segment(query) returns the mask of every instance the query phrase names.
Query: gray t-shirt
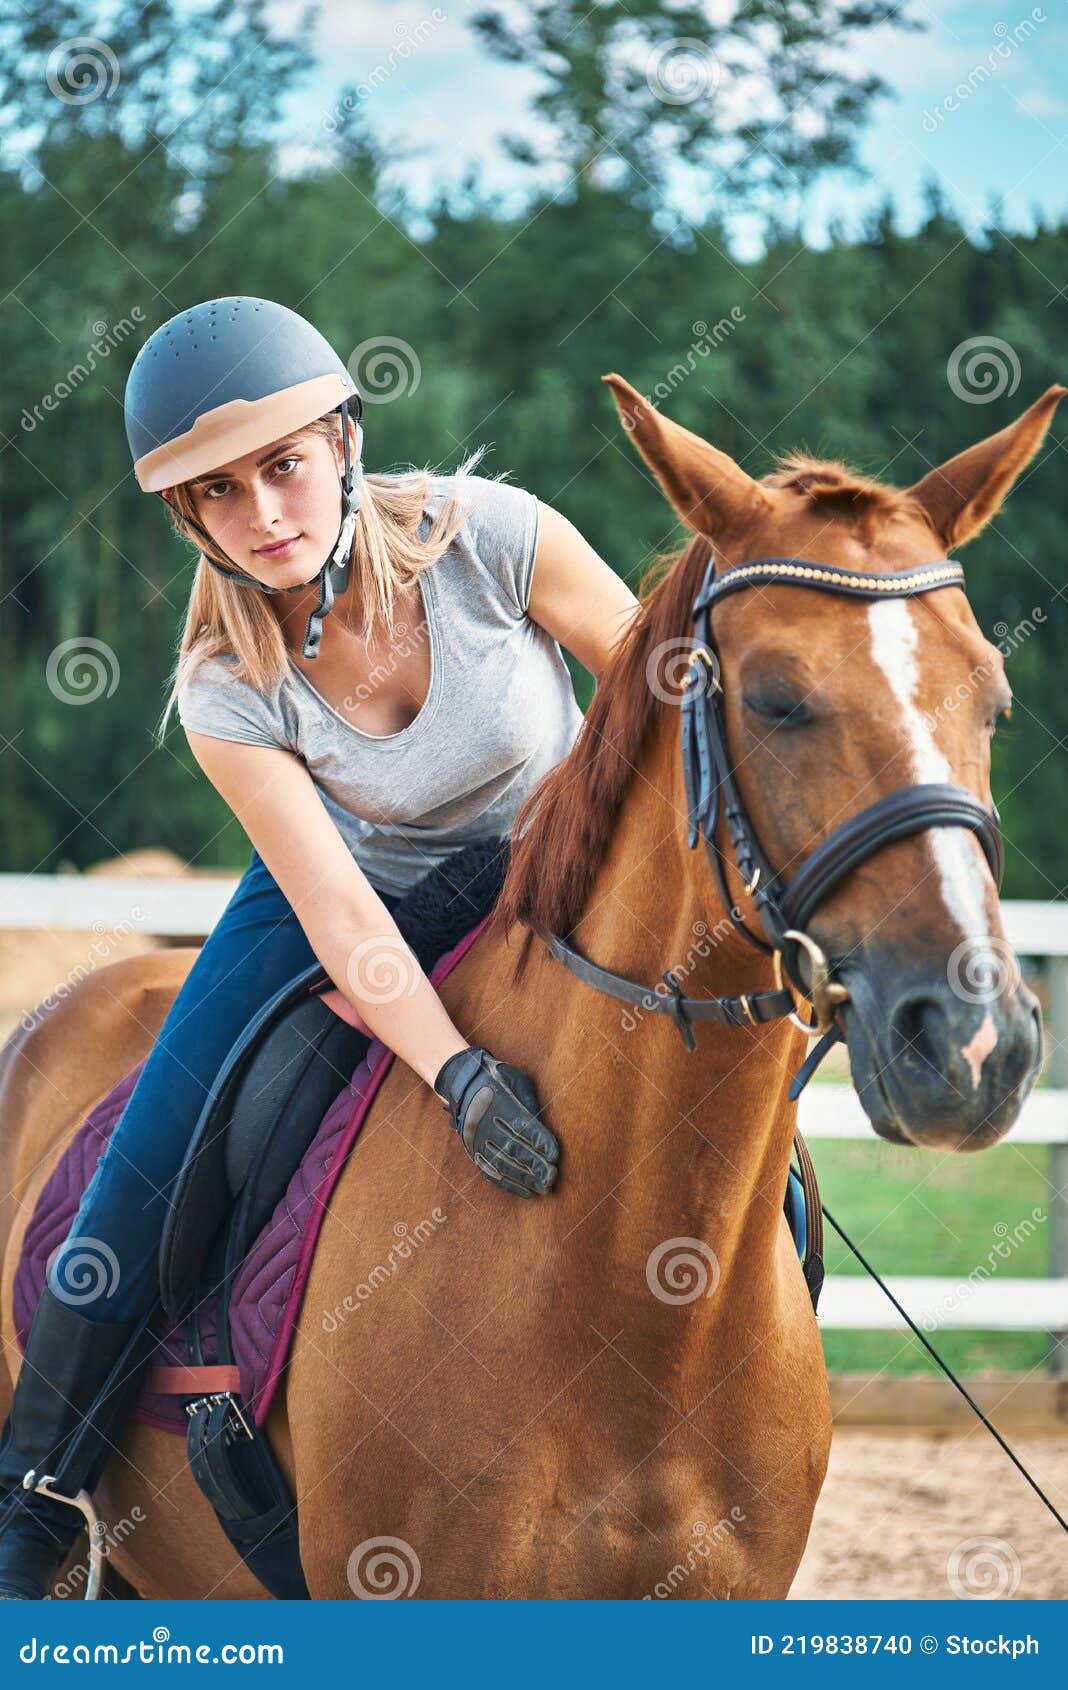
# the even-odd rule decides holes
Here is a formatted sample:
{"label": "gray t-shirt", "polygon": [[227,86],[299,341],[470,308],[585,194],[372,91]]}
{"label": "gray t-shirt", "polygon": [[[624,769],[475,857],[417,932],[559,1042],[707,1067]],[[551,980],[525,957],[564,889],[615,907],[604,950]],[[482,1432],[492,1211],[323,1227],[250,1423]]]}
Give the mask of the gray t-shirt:
{"label": "gray t-shirt", "polygon": [[424,707],[406,729],[384,736],[366,734],[326,702],[301,670],[291,663],[274,698],[266,697],[233,674],[234,657],[221,657],[204,662],[180,691],[176,707],[184,728],[214,737],[288,749],[299,755],[356,861],[376,887],[395,894],[410,888],[436,863],[470,840],[509,833],[520,804],[532,788],[568,751],[583,720],[558,643],[527,616],[538,524],[537,500],[523,488],[472,475],[434,477],[424,532],[457,481],[461,510],[477,502],[446,552],[419,576],[426,620],[397,639],[430,639],[431,679]]}

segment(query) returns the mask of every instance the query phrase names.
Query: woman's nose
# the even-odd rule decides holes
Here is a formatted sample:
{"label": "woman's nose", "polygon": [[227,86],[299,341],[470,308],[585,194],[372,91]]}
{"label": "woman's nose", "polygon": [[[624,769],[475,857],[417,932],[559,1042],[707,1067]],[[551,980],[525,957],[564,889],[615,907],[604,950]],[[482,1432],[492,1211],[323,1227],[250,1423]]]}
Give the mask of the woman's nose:
{"label": "woman's nose", "polygon": [[249,493],[247,509],[249,525],[255,530],[269,531],[280,514],[280,499],[277,491],[268,483],[252,483]]}

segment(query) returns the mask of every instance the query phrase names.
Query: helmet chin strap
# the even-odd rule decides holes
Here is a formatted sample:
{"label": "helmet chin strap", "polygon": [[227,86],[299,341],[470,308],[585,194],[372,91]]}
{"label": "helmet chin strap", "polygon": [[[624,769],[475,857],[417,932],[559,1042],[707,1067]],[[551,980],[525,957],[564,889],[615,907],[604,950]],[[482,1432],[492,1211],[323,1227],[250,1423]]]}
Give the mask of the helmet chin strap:
{"label": "helmet chin strap", "polygon": [[[271,587],[234,565],[227,569],[204,552],[205,559],[212,568],[229,580],[256,588],[266,594],[303,592],[318,581],[319,593],[317,604],[308,616],[301,655],[311,660],[318,655],[321,642],[323,620],[333,607],[336,597],[347,590],[351,576],[351,552],[356,523],[361,505],[363,474],[361,457],[351,460],[348,424],[349,420],[348,399],[340,407],[344,456],[344,471],[341,480],[342,499],[340,528],[337,539],[322,567],[307,581],[288,588]],[[199,523],[191,523],[210,545],[214,544]]]}
{"label": "helmet chin strap", "polygon": [[308,659],[317,657],[321,641],[323,620],[333,607],[335,596],[348,590],[351,574],[351,552],[356,523],[360,508],[363,476],[361,460],[351,465],[346,425],[344,432],[345,456],[345,470],[342,482],[342,511],[338,540],[318,574],[303,586],[310,586],[318,578],[320,586],[318,602],[308,617],[301,654]]}

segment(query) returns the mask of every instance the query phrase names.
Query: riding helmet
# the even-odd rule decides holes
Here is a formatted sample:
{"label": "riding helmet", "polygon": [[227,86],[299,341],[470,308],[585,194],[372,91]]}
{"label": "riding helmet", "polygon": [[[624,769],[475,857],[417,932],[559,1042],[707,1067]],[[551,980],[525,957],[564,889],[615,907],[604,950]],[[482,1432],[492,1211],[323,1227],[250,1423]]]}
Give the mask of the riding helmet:
{"label": "riding helmet", "polygon": [[[337,541],[322,566],[309,581],[284,591],[295,592],[319,581],[320,599],[307,624],[302,654],[310,659],[318,654],[323,618],[349,583],[352,538],[359,508],[362,477],[362,400],[348,369],[317,329],[298,314],[270,300],[238,296],[206,301],[174,316],[154,332],[138,354],[127,381],[124,406],[127,435],[138,482],[142,490],[160,493],[277,440],[334,410],[340,411],[344,453],[341,522]],[[207,562],[229,578],[267,593],[278,592],[235,566],[226,569],[208,555]],[[348,425],[350,413],[357,426],[357,457],[351,460]]]}

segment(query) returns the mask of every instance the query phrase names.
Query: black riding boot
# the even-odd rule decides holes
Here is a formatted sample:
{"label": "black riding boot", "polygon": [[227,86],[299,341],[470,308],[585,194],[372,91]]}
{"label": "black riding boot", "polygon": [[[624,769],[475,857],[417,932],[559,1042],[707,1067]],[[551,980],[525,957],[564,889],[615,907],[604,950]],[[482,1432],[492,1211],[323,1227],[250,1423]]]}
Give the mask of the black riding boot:
{"label": "black riding boot", "polygon": [[[120,1324],[89,1321],[53,1293],[46,1283],[32,1323],[0,1451],[0,1599],[46,1597],[58,1567],[66,1557],[86,1520],[79,1508],[23,1487],[23,1479],[31,1470],[39,1479],[54,1475],[56,1489],[69,1496],[96,1488],[126,1417],[135,1404],[152,1344],[144,1317]],[[117,1378],[89,1422],[87,1416],[114,1369]]]}

